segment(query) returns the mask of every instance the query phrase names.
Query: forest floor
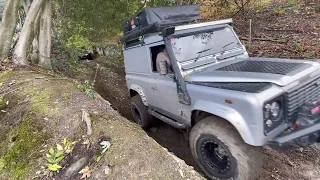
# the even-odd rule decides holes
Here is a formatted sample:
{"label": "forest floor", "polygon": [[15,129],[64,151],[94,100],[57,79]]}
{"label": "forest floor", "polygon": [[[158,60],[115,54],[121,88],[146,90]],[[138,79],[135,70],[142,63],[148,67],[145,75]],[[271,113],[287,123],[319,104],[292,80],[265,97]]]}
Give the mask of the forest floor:
{"label": "forest floor", "polygon": [[[234,28],[242,41],[247,47],[251,56],[258,57],[272,57],[294,59],[320,59],[320,0],[299,0],[295,1],[275,0],[262,8],[256,7],[245,13],[240,12],[236,15],[233,18],[235,24]],[[249,32],[250,26],[249,19],[252,19],[252,44],[250,47],[248,42],[249,36]]]}

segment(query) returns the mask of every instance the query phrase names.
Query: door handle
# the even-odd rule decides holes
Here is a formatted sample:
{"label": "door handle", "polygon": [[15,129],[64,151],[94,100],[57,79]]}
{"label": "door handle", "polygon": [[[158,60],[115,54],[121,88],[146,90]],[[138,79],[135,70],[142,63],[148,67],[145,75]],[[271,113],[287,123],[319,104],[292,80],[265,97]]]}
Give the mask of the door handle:
{"label": "door handle", "polygon": [[156,90],[158,89],[154,86],[152,86],[151,88],[152,90]]}

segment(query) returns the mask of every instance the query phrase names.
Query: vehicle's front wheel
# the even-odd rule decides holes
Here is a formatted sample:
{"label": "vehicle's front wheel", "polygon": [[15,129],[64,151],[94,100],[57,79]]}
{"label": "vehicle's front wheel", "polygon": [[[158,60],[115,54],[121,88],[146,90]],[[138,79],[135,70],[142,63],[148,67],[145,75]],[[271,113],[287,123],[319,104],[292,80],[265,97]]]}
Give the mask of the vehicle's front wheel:
{"label": "vehicle's front wheel", "polygon": [[134,119],[135,122],[143,128],[146,129],[150,128],[152,125],[152,120],[151,116],[148,112],[148,107],[144,105],[140,97],[140,96],[137,95],[131,98],[131,109],[132,115]]}
{"label": "vehicle's front wheel", "polygon": [[204,119],[197,123],[190,132],[190,143],[191,151],[199,166],[210,179],[217,180],[215,179],[224,180],[233,180],[237,179],[242,180],[253,180],[257,179],[262,169],[263,156],[261,147],[254,147],[249,145],[244,142],[239,134],[231,124],[219,118],[211,116]]}

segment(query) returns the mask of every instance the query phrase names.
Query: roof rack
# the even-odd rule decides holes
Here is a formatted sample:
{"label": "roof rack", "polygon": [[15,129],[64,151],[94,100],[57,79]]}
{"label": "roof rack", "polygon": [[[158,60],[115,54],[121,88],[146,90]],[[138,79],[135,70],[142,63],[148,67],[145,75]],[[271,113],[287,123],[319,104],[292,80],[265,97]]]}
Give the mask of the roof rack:
{"label": "roof rack", "polygon": [[174,27],[192,22],[201,19],[200,12],[200,5],[188,5],[184,6],[175,6],[155,8],[146,8],[139,12],[124,23],[124,35],[120,42],[124,43],[131,40],[143,35],[156,32],[161,32],[165,28],[170,27]]}

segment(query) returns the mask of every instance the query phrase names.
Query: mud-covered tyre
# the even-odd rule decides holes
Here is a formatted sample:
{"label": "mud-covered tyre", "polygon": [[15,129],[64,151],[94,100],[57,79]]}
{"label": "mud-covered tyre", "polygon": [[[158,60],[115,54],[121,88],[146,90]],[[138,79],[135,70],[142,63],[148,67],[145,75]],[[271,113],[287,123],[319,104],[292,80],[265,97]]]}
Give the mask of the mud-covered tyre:
{"label": "mud-covered tyre", "polygon": [[263,158],[262,147],[254,147],[249,145],[244,142],[239,134],[233,126],[225,120],[212,116],[210,116],[197,123],[192,129],[190,133],[190,146],[192,154],[200,167],[209,178],[215,180],[217,179],[222,180],[253,180],[257,179],[262,170]]}
{"label": "mud-covered tyre", "polygon": [[132,115],[134,119],[134,121],[144,129],[148,129],[149,128],[152,126],[152,120],[151,116],[148,112],[148,107],[144,105],[140,97],[140,96],[137,95],[131,98],[131,109]]}

